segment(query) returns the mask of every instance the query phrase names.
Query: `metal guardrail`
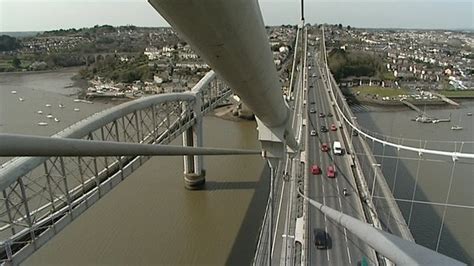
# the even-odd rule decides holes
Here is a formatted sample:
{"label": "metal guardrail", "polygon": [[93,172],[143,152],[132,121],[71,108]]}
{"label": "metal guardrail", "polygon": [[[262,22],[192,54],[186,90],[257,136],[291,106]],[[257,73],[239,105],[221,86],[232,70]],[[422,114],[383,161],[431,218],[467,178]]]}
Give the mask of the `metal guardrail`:
{"label": "metal guardrail", "polygon": [[[106,157],[21,157],[15,158],[0,166],[0,188],[2,195],[0,199],[0,263],[18,264],[38,249],[68,224],[143,164],[150,157],[146,156],[110,156]],[[209,112],[230,95],[230,90],[222,81],[218,80],[215,73],[211,70],[190,92],[165,94],[147,97],[125,103],[93,115],[52,136],[56,138],[71,138],[134,143],[167,144],[177,137],[194,124],[197,115],[203,115]],[[197,100],[201,101],[201,110],[194,110],[193,105]]]}

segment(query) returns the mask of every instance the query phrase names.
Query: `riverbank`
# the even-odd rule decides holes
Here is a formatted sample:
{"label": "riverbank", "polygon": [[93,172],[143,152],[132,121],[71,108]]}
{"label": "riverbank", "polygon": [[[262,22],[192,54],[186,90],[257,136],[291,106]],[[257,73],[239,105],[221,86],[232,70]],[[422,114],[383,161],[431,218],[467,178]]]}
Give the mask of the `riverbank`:
{"label": "riverbank", "polygon": [[84,66],[75,66],[71,67],[64,67],[52,69],[42,70],[21,71],[1,72],[0,71],[0,76],[5,75],[12,75],[19,74],[23,75],[34,74],[39,74],[56,73],[60,73],[65,72],[63,73],[74,72],[79,72],[79,70]]}
{"label": "riverbank", "polygon": [[225,104],[215,108],[211,113],[211,115],[222,119],[235,122],[250,121],[255,120],[253,115],[239,115],[239,112],[235,110],[237,107],[233,104]]}

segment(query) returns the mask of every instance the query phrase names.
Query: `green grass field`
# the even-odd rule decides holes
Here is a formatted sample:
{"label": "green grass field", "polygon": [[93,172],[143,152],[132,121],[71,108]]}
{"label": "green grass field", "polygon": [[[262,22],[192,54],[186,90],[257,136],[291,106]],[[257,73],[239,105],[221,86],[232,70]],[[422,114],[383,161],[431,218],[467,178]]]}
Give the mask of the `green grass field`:
{"label": "green grass field", "polygon": [[442,90],[444,91],[439,91],[439,93],[448,97],[454,97],[452,98],[461,97],[474,97],[474,90]]}
{"label": "green grass field", "polygon": [[351,88],[352,93],[356,96],[358,91],[362,95],[369,95],[367,94],[374,95],[378,95],[382,97],[391,97],[400,95],[405,94],[409,94],[409,91],[406,89],[400,89],[388,88],[373,86],[360,86],[362,87],[357,87]]}

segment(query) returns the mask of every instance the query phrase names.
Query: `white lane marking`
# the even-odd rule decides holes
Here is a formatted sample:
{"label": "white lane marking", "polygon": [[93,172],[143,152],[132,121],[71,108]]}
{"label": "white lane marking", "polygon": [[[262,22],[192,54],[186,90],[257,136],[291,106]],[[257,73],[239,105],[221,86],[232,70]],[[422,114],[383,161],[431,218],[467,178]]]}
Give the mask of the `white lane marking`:
{"label": "white lane marking", "polygon": [[[347,232],[346,228],[343,228],[344,236],[346,244],[346,249],[348,257],[348,261],[350,265],[351,263],[351,255],[350,253],[348,240],[347,236]],[[343,210],[340,193],[338,178],[336,178],[336,184],[337,194],[340,210],[342,213],[343,211]],[[340,131],[335,134],[342,138],[341,133]],[[327,91],[324,94],[329,98],[331,97]],[[333,116],[330,120],[334,121],[332,122],[336,121],[335,116]],[[333,107],[332,109],[331,106],[328,108],[333,110],[331,111],[334,112]],[[335,159],[337,158],[334,158],[334,165],[335,163]],[[331,137],[330,135],[329,140]],[[329,101],[331,101],[330,98]]]}
{"label": "white lane marking", "polygon": [[273,238],[272,249],[272,257],[273,257],[275,242],[276,244],[276,236],[278,229],[280,215],[282,202],[284,189],[287,182],[283,181],[282,189],[280,195],[280,201],[278,210],[277,215],[277,219],[275,224],[276,226]]}

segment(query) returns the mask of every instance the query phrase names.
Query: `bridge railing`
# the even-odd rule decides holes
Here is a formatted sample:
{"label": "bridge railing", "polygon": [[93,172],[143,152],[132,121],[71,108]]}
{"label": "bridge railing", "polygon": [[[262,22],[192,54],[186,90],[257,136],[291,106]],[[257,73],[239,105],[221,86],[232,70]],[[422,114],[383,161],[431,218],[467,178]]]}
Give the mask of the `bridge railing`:
{"label": "bridge railing", "polygon": [[[22,261],[40,247],[68,224],[150,158],[143,156],[119,156],[110,157],[17,157],[3,164],[0,169],[0,188],[2,195],[0,199],[0,263],[8,262],[16,264]],[[95,114],[73,125],[54,135],[55,138],[76,138],[80,139],[155,144],[168,144],[195,123],[196,118],[209,112],[230,95],[230,89],[222,82],[218,80],[215,73],[211,71],[189,92],[157,95],[134,100]],[[193,107],[197,100],[201,102],[201,110],[196,111]]]}

